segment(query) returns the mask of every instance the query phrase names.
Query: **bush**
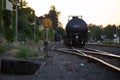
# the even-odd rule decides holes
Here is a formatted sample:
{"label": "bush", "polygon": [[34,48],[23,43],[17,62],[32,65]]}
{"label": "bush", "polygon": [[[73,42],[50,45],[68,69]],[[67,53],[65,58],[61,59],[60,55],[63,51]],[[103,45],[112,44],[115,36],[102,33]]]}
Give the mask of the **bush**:
{"label": "bush", "polygon": [[33,57],[35,57],[39,56],[39,52],[29,48],[26,46],[20,46],[18,49],[18,50],[14,56],[13,54],[13,57],[18,58]]}
{"label": "bush", "polygon": [[120,46],[120,43],[112,42],[103,42],[98,44],[103,45],[114,46]]}
{"label": "bush", "polygon": [[0,44],[0,52],[3,52],[12,48],[13,47],[9,44],[5,43],[4,44]]}

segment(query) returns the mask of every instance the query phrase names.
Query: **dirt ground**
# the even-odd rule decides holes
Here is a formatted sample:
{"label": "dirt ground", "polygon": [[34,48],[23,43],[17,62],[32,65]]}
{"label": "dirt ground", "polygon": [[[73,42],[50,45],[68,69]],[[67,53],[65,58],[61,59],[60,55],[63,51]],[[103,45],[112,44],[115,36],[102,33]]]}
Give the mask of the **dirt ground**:
{"label": "dirt ground", "polygon": [[[34,75],[16,75],[4,74],[0,73],[0,80],[120,80],[120,72],[114,71],[107,67],[103,67],[101,64],[97,63],[93,63],[91,62],[89,63],[87,59],[73,55],[60,53],[61,52],[49,51],[48,54],[51,57],[47,58],[26,58],[26,60],[34,61],[35,62],[39,64],[43,64]],[[0,55],[0,59],[4,57],[5,57],[7,56]]]}

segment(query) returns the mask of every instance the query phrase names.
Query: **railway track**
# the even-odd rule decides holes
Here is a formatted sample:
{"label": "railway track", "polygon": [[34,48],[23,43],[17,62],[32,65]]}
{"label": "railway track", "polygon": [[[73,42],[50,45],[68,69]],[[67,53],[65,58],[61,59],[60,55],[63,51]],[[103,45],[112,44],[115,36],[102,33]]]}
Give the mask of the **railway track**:
{"label": "railway track", "polygon": [[[73,54],[79,56],[85,57],[89,59],[92,59],[92,62],[94,60],[98,62],[103,64],[104,65],[109,67],[120,72],[120,66],[117,66],[113,64],[115,62],[111,63],[107,61],[106,62],[106,58],[114,60],[112,58],[120,60],[120,55],[116,55],[111,53],[101,51],[96,49],[88,48],[84,48],[80,49],[72,47],[70,48],[58,48],[60,49],[56,48],[55,47],[60,43],[55,43],[52,48],[51,50],[56,51],[60,51],[58,52]],[[97,56],[98,57],[95,56],[96,54]]]}
{"label": "railway track", "polygon": [[59,46],[59,42],[56,42],[51,45],[53,45],[51,49],[54,50],[55,49],[58,44]]}
{"label": "railway track", "polygon": [[[83,56],[90,58],[99,62],[107,66],[112,68],[113,69],[118,70],[116,71],[120,71],[120,67],[114,66],[114,65],[107,62],[97,57],[95,57],[91,55],[87,54],[83,51],[73,48],[74,50],[78,52],[77,54],[78,56],[80,52]],[[107,54],[104,55],[104,53],[98,52],[97,53],[97,54],[107,56],[119,58],[120,60],[120,56],[119,55],[115,55],[111,54],[109,56],[109,53],[105,52]],[[88,52],[90,52],[89,50]],[[94,52],[93,51],[93,53],[94,53]]]}

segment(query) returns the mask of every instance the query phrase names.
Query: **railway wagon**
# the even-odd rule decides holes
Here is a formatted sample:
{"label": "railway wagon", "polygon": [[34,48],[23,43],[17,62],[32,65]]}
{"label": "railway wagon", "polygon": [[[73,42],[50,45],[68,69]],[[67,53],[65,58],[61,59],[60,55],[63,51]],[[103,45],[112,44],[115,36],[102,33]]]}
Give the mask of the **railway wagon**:
{"label": "railway wagon", "polygon": [[59,34],[58,32],[54,34],[54,41],[61,41],[61,37],[60,32]]}
{"label": "railway wagon", "polygon": [[[82,19],[82,16],[69,16],[68,18],[68,22],[65,29],[65,34],[66,32],[64,39],[64,44],[69,47],[74,46],[83,47],[87,41],[88,29],[86,22]],[[73,19],[70,19],[71,18]]]}

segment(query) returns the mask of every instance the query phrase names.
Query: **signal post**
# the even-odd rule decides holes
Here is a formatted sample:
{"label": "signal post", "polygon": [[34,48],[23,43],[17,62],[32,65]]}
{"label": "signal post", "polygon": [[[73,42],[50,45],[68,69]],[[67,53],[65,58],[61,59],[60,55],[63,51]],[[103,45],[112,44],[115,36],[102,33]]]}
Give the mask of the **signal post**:
{"label": "signal post", "polygon": [[52,25],[52,21],[50,19],[47,15],[45,15],[42,20],[42,24],[43,26],[46,30],[46,38],[44,42],[44,49],[45,57],[48,57],[48,33],[49,29]]}

